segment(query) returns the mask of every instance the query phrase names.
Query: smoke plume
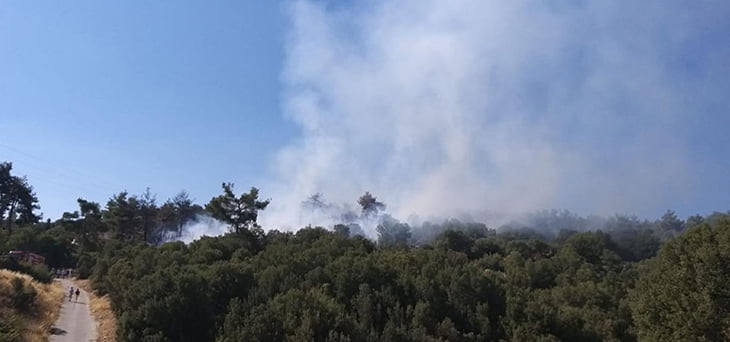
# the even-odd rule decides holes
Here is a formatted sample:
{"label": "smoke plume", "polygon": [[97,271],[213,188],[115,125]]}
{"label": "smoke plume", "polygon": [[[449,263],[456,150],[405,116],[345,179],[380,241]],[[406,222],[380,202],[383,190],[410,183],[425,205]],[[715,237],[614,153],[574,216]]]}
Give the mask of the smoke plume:
{"label": "smoke plume", "polygon": [[180,235],[175,234],[165,239],[165,242],[174,241],[181,241],[187,244],[206,236],[220,236],[230,231],[229,226],[225,223],[217,220],[209,216],[203,215],[196,215],[194,219],[189,221],[182,227]]}
{"label": "smoke plume", "polygon": [[695,176],[689,172],[688,123],[702,115],[700,106],[721,93],[711,86],[723,81],[712,72],[725,71],[726,47],[687,46],[703,39],[714,25],[726,20],[727,10],[708,11],[705,3],[657,0],[641,1],[577,2],[386,0],[347,4],[302,0],[291,3],[286,9],[289,19],[284,76],[284,114],[301,127],[301,135],[279,153],[272,164],[274,178],[262,188],[274,199],[261,218],[265,228],[298,228],[308,224],[335,223],[337,215],[308,212],[301,203],[314,193],[321,193],[332,203],[347,203],[353,207],[333,212],[358,211],[357,198],[368,190],[388,205],[388,213],[400,219],[463,216],[485,221],[499,215],[551,208],[568,208],[580,213],[608,214],[620,211],[656,216],[692,189]]}

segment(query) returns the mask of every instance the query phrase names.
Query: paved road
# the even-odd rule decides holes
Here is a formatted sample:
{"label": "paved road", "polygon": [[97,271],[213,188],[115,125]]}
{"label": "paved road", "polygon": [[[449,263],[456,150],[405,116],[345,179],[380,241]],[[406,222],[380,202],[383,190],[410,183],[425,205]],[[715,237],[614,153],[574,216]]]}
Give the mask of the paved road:
{"label": "paved road", "polygon": [[59,318],[51,329],[50,342],[91,342],[96,341],[97,335],[96,324],[90,313],[88,304],[89,298],[86,292],[82,290],[77,301],[75,296],[69,303],[68,294],[69,287],[74,286],[69,280],[63,279],[56,279],[61,283],[65,290],[66,296],[62,305]]}

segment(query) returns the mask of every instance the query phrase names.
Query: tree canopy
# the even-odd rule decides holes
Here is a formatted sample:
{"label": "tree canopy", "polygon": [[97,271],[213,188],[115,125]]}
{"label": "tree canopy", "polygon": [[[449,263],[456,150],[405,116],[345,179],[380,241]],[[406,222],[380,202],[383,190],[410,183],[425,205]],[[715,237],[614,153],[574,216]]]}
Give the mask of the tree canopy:
{"label": "tree canopy", "polygon": [[[681,219],[672,210],[652,221],[631,216],[587,217],[556,210],[530,213],[494,228],[481,223],[453,219],[415,224],[401,222],[384,212],[385,205],[368,192],[357,200],[363,212],[345,217],[331,228],[307,226],[294,232],[266,231],[257,222],[259,212],[266,209],[271,200],[260,200],[257,187],[237,196],[231,183],[223,183],[223,192],[202,208],[184,190],[160,205],[150,189],[137,196],[124,191],[113,195],[104,205],[79,197],[74,208],[59,219],[42,223],[21,212],[38,204],[27,180],[10,174],[11,165],[3,162],[2,224],[15,229],[4,230],[0,245],[0,267],[23,271],[42,281],[52,281],[46,266],[29,266],[6,257],[8,249],[30,250],[46,257],[48,267],[76,267],[81,278],[89,278],[96,293],[108,295],[118,319],[118,341],[400,341],[728,341],[730,333],[730,211]],[[212,216],[230,225],[230,232],[222,236],[201,238],[189,244],[171,240],[202,216]],[[14,327],[0,307],[0,341]],[[302,203],[313,210],[329,206],[319,194]],[[27,203],[8,200],[19,192],[10,187],[24,188]],[[363,229],[376,231],[378,237],[365,238]]]}
{"label": "tree canopy", "polygon": [[239,233],[244,230],[251,231],[256,231],[261,228],[257,223],[258,212],[265,209],[271,200],[258,201],[259,190],[253,186],[248,193],[243,193],[238,197],[233,193],[233,183],[223,183],[222,186],[224,193],[211,199],[209,203],[204,208],[211,213],[214,218],[221,220],[229,224],[234,232]]}
{"label": "tree canopy", "polygon": [[[730,340],[730,260],[730,216],[726,216],[713,224],[703,223],[691,229],[665,245],[657,257],[646,266],[645,272],[640,279],[630,302],[638,332],[638,337],[643,341],[715,341]],[[662,223],[667,221],[663,216]]]}
{"label": "tree canopy", "polygon": [[4,162],[0,164],[0,221],[6,229],[11,230],[14,226],[30,224],[38,222],[41,217],[35,214],[35,210],[40,209],[37,198],[31,186],[25,177],[19,177],[11,174],[12,168],[12,163]]}
{"label": "tree canopy", "polygon": [[361,208],[362,215],[367,217],[375,215],[380,211],[384,210],[386,207],[384,203],[377,201],[376,197],[369,193],[371,192],[367,192],[360,197],[357,201]]}

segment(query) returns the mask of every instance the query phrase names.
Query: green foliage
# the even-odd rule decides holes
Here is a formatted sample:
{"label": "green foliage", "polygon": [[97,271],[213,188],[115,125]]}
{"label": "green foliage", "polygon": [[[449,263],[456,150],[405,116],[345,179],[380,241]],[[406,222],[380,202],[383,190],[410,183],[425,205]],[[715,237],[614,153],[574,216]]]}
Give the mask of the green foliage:
{"label": "green foliage", "polygon": [[253,186],[248,193],[244,193],[237,197],[233,192],[233,183],[223,183],[222,185],[224,192],[222,195],[212,198],[205,208],[215,218],[230,224],[234,232],[239,233],[245,230],[260,235],[260,227],[257,222],[258,211],[264,210],[270,202],[270,200],[260,201],[258,199],[259,190]]}
{"label": "green foliage", "polygon": [[185,223],[193,220],[198,213],[202,211],[202,208],[198,205],[193,203],[193,201],[187,192],[183,190],[163,204],[159,209],[158,215],[163,231],[174,231],[177,235],[181,235]]}
{"label": "green foliage", "polygon": [[[633,216],[581,217],[566,211],[544,211],[531,214],[502,226],[499,233],[481,224],[451,220],[412,227],[380,213],[386,206],[368,192],[358,199],[363,212],[351,215],[368,225],[377,223],[377,243],[362,237],[362,228],[349,219],[332,230],[312,226],[293,233],[273,230],[265,233],[257,223],[258,212],[268,206],[269,200],[259,202],[257,189],[235,196],[232,184],[223,183],[223,194],[212,199],[205,207],[211,215],[230,224],[234,234],[202,238],[188,245],[178,242],[160,244],[203,210],[183,192],[159,206],[149,190],[137,197],[123,192],[113,196],[102,210],[101,205],[78,198],[78,211],[66,213],[57,221],[5,230],[0,240],[2,256],[10,249],[28,250],[46,256],[50,267],[76,266],[82,277],[89,276],[96,292],[109,295],[118,320],[118,341],[131,341],[439,341],[719,341],[730,339],[730,214],[717,212],[707,217],[693,216],[683,221],[669,210],[657,221],[640,220]],[[6,218],[10,164],[0,164],[0,201],[0,223],[35,222],[16,204],[13,219]],[[15,279],[7,303],[21,310],[31,309],[36,295],[21,279]],[[0,266],[26,272],[43,281],[51,282],[47,268],[20,265],[0,256]],[[11,317],[3,317],[0,309],[0,342],[18,340]],[[302,205],[313,211],[329,206],[317,193]]]}
{"label": "green foliage", "polygon": [[23,265],[22,267],[17,270],[20,272],[25,273],[31,276],[36,280],[42,283],[48,284],[52,282],[52,275],[49,271],[47,265],[37,265],[27,266]]}
{"label": "green foliage", "polygon": [[25,178],[11,175],[12,167],[12,163],[4,162],[0,164],[0,224],[10,232],[14,226],[36,223],[40,220],[40,216],[36,215],[34,211],[41,208],[38,205],[38,199],[35,194],[32,187]]}
{"label": "green foliage", "polygon": [[376,228],[378,236],[378,245],[386,247],[391,247],[396,246],[403,247],[408,245],[412,236],[410,227],[408,224],[386,219],[380,224]]}
{"label": "green foliage", "polygon": [[[101,213],[101,219],[96,215],[97,210],[93,210],[87,215],[83,216],[87,227],[93,227],[92,231],[96,233],[103,232],[110,229],[117,240],[140,241],[156,244],[163,242],[170,236],[174,237],[180,235],[184,224],[194,219],[197,214],[201,213],[203,209],[198,205],[193,204],[186,192],[182,191],[173,198],[168,200],[161,206],[157,206],[156,197],[148,188],[144,193],[138,196],[129,194],[125,191],[115,195],[108,201],[105,209]],[[78,203],[83,206],[81,198]],[[92,239],[98,235],[91,234]]]}
{"label": "green foliage", "polygon": [[682,232],[685,228],[685,223],[677,217],[675,213],[671,210],[667,210],[667,211],[661,218],[657,223],[659,231],[665,236],[670,237],[675,236]]}
{"label": "green foliage", "polygon": [[20,250],[31,251],[45,257],[48,264],[52,267],[71,267],[75,264],[74,249],[72,242],[74,238],[74,234],[59,227],[49,230],[36,226],[29,226],[15,230],[12,235],[8,237],[6,244],[9,250]]}
{"label": "green foliage", "polygon": [[260,340],[369,341],[392,340],[421,341],[544,340],[635,341],[627,294],[637,280],[636,266],[617,255],[620,249],[606,233],[577,233],[561,243],[551,244],[535,240],[522,240],[511,235],[472,236],[462,231],[448,231],[434,241],[433,247],[402,249],[378,248],[369,240],[319,228],[307,228],[294,233],[269,232],[262,240],[264,246],[256,247],[240,234],[201,239],[192,244],[171,243],[156,247],[110,243],[101,252],[91,280],[98,291],[109,293],[120,320],[119,341],[181,341],[204,340],[231,341]]}
{"label": "green foliage", "polygon": [[[211,305],[203,289],[208,285],[195,268],[170,267],[143,277],[138,280],[126,283],[131,289],[113,297],[123,313],[118,321],[123,340],[132,341],[148,340],[157,336],[164,336],[165,340],[176,341],[203,341],[212,339],[212,316],[209,312]],[[117,267],[116,271],[123,271]],[[119,290],[111,293],[116,294]]]}
{"label": "green foliage", "polygon": [[697,225],[662,248],[657,258],[646,265],[645,272],[632,295],[631,307],[640,339],[647,341],[665,341],[669,340],[696,341],[718,341],[730,339],[730,250],[730,216],[723,216],[710,224],[706,223]]}
{"label": "green foliage", "polygon": [[124,240],[131,240],[140,239],[141,225],[140,204],[136,196],[129,196],[126,191],[115,195],[107,202],[106,209],[104,213],[104,220],[110,224],[113,228],[117,239]]}
{"label": "green foliage", "polygon": [[10,281],[11,285],[10,302],[13,308],[20,312],[31,312],[34,307],[37,294],[32,285],[26,283],[23,278],[15,277]]}
{"label": "green foliage", "polygon": [[29,275],[39,282],[46,283],[51,283],[52,279],[52,276],[48,269],[46,265],[30,265],[16,262],[15,260],[2,257],[4,258],[0,258],[0,268],[6,269],[22,273]]}

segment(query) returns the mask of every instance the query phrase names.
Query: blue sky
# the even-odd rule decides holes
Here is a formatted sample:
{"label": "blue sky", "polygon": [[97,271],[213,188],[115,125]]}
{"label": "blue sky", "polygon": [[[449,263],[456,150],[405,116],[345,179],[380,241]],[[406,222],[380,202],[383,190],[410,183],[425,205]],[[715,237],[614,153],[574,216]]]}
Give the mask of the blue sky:
{"label": "blue sky", "polygon": [[336,203],[351,202],[365,190],[380,196],[397,217],[463,214],[482,210],[513,211],[565,208],[584,214],[622,212],[657,218],[665,209],[675,209],[681,216],[730,209],[730,139],[726,128],[730,126],[730,41],[730,6],[722,1],[673,1],[568,3],[546,6],[520,2],[474,1],[379,1],[362,6],[321,1],[123,2],[3,2],[0,11],[0,159],[14,162],[15,174],[26,175],[35,188],[46,219],[76,208],[75,198],[82,197],[104,203],[112,194],[124,190],[138,194],[150,187],[161,202],[185,188],[201,204],[220,192],[220,182],[232,181],[241,189],[256,185],[273,201],[267,223],[301,225],[300,201],[318,191]]}
{"label": "blue sky", "polygon": [[232,181],[244,187],[252,185],[262,176],[267,158],[296,132],[295,126],[281,116],[279,76],[282,62],[282,35],[284,18],[277,2],[234,1],[218,2],[213,6],[199,2],[151,3],[143,1],[106,2],[90,1],[80,3],[12,1],[4,3],[0,8],[0,124],[4,132],[0,137],[0,159],[13,161],[16,174],[26,175],[35,187],[46,216],[56,218],[62,211],[75,209],[75,199],[80,196],[104,202],[110,195],[125,189],[138,194],[149,185],[162,201],[185,188],[201,203],[218,193],[222,181]]}

